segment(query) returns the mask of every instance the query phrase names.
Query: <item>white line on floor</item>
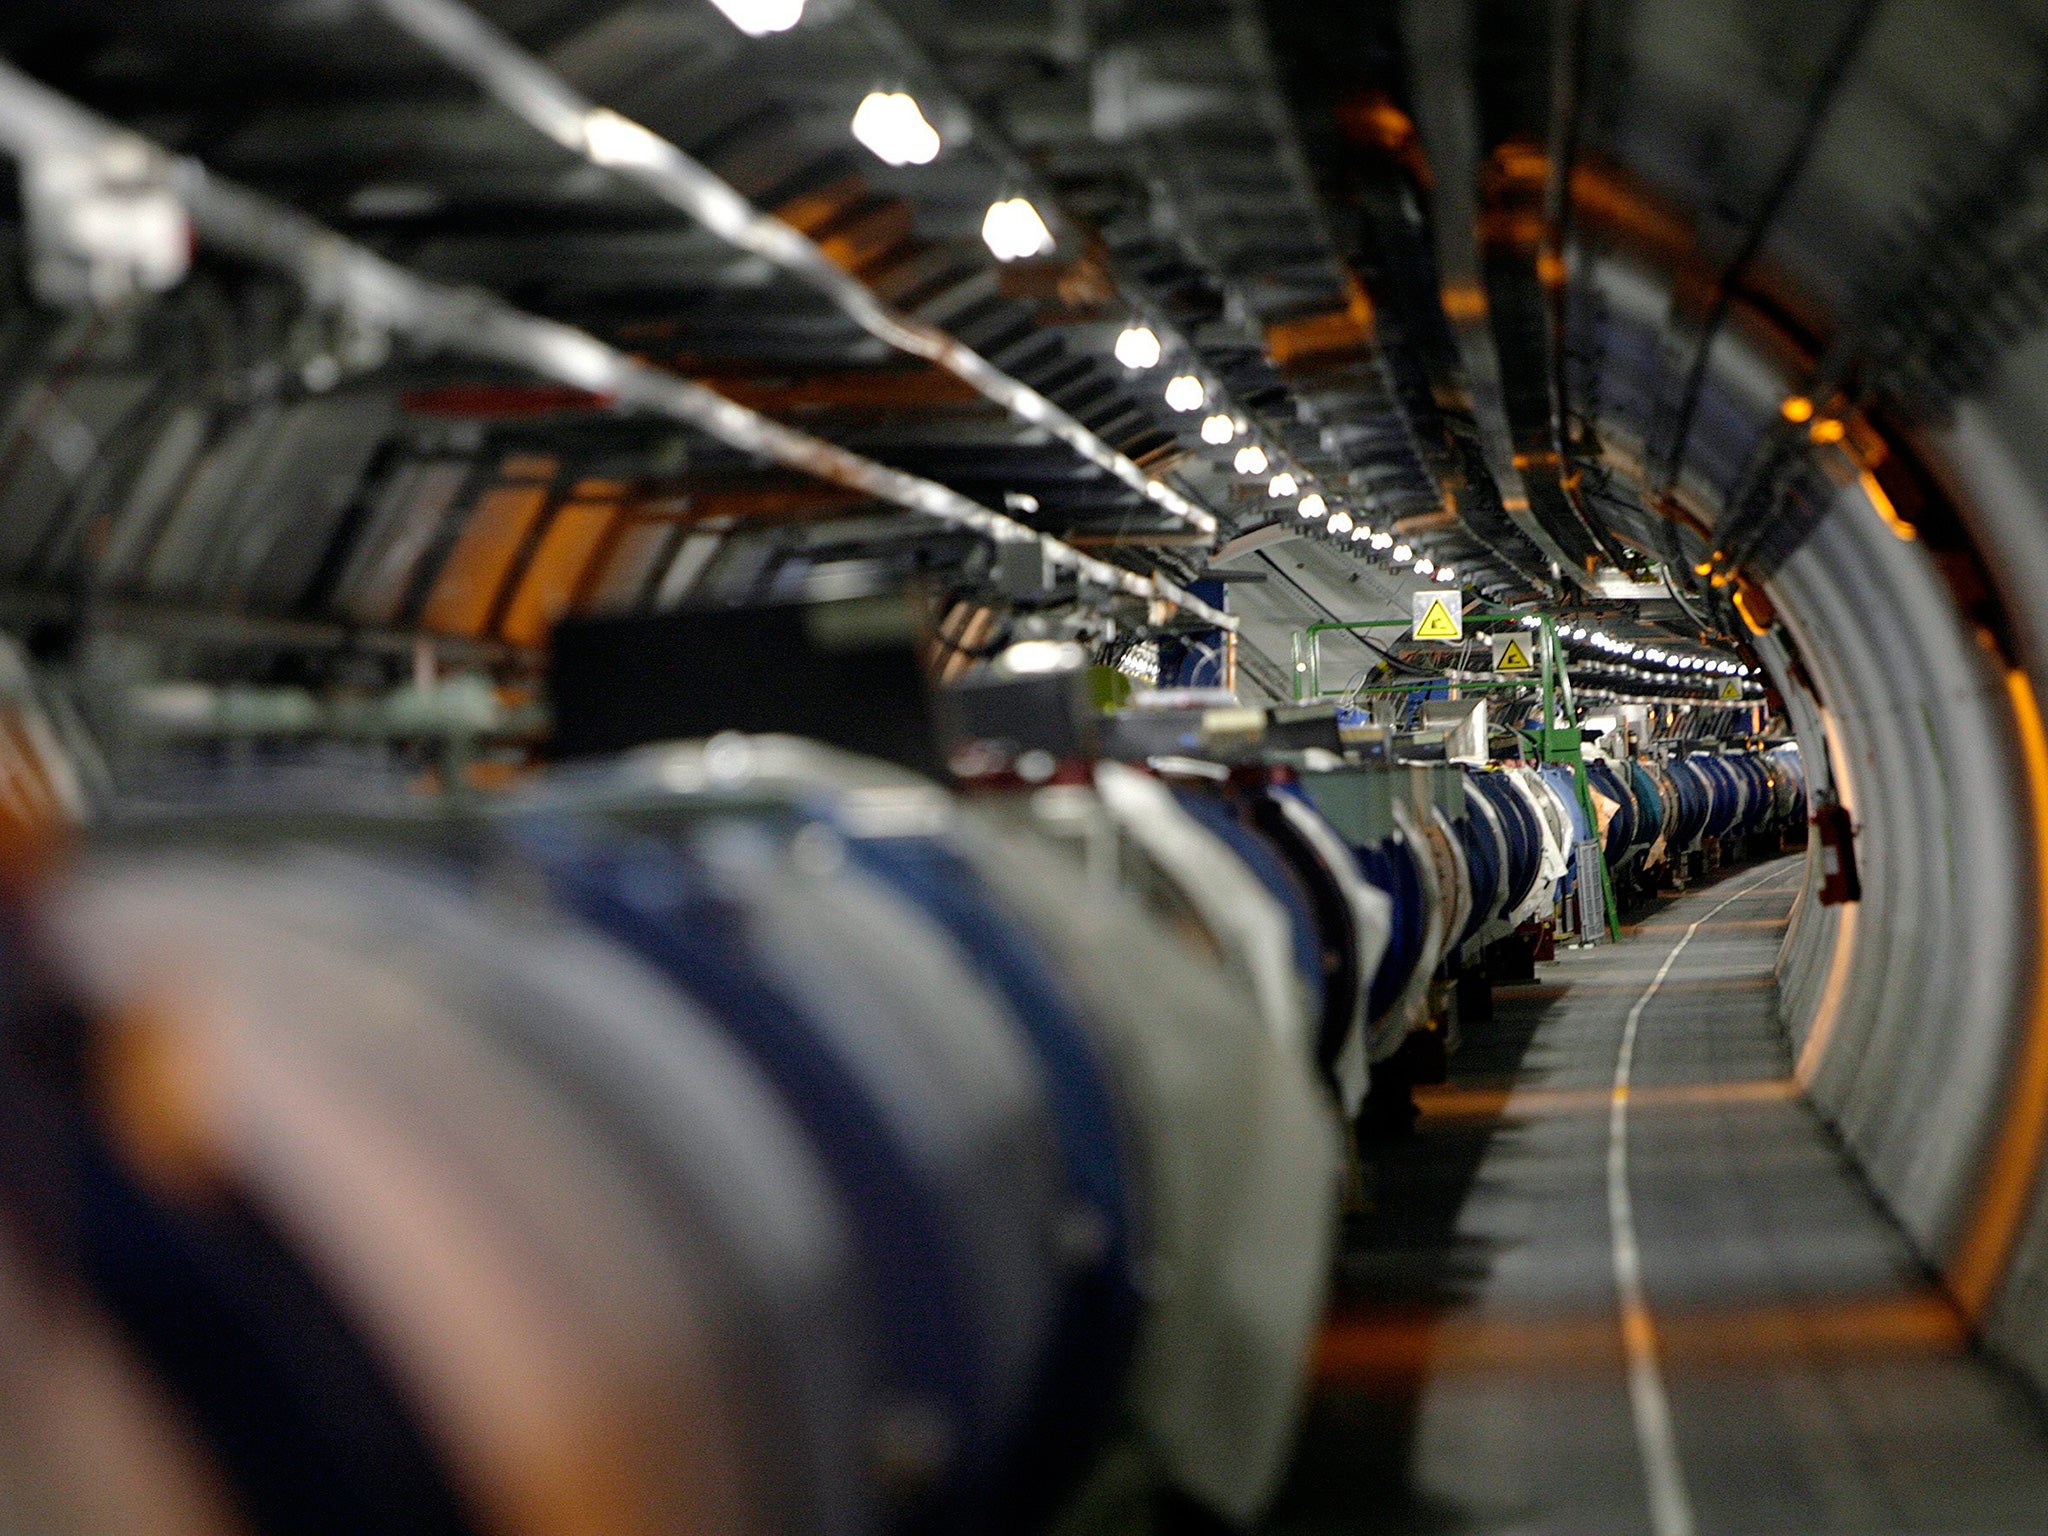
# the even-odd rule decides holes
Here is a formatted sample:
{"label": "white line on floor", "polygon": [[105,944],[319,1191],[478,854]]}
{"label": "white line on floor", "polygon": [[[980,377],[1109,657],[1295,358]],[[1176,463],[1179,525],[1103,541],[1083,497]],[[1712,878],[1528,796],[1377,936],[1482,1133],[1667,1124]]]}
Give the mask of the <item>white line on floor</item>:
{"label": "white line on floor", "polygon": [[1694,1536],[1695,1521],[1675,1443],[1668,1402],[1658,1363],[1656,1335],[1644,1291],[1628,1178],[1628,1106],[1635,1044],[1641,1016],[1698,930],[1731,902],[1759,891],[1765,881],[1783,872],[1774,870],[1729,895],[1686,929],[1628,1015],[1616,1063],[1610,1106],[1607,1188],[1615,1273],[1628,1371],[1631,1409],[1646,1480],[1654,1536]]}

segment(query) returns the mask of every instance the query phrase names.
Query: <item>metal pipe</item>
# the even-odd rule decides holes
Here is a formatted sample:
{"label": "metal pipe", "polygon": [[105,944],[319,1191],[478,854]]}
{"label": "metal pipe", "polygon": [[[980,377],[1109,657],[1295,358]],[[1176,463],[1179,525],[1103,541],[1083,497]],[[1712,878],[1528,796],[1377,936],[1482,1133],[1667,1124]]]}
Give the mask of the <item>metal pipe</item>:
{"label": "metal pipe", "polygon": [[1237,621],[1161,577],[1145,577],[1092,557],[936,483],[892,468],[782,424],[701,386],[649,366],[577,328],[527,314],[484,292],[441,285],[404,270],[295,211],[215,176],[195,160],[175,158],[148,140],[113,125],[0,62],[0,144],[26,162],[41,156],[113,156],[130,165],[140,160],[175,192],[197,235],[220,250],[293,276],[312,299],[367,330],[407,335],[432,349],[508,364],[612,401],[680,422],[737,448],[1001,543],[1035,541],[1049,564],[1105,589],[1184,610],[1216,628],[1233,629]]}
{"label": "metal pipe", "polygon": [[506,109],[574,154],[644,187],[734,247],[760,257],[824,295],[863,330],[900,352],[932,362],[1031,427],[1045,431],[1158,507],[1213,537],[1219,526],[1214,515],[1113,448],[1056,403],[1000,369],[944,330],[887,305],[859,279],[833,263],[810,237],[753,207],[739,192],[677,146],[642,125],[587,100],[503,32],[457,0],[372,0],[383,15],[464,74]]}
{"label": "metal pipe", "polygon": [[0,588],[0,620],[14,624],[77,620],[99,630],[140,635],[165,640],[233,648],[358,653],[405,659],[415,656],[422,645],[430,648],[442,662],[458,667],[492,667],[522,663],[538,665],[539,652],[506,643],[411,630],[351,626],[333,621],[259,617],[139,600],[97,597],[83,600],[75,592],[25,588]]}

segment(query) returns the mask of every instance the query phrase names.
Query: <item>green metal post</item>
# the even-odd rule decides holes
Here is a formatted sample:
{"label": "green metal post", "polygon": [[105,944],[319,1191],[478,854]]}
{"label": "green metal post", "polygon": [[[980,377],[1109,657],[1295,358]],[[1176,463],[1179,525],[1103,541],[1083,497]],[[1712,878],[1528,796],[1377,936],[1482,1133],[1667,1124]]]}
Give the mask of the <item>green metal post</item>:
{"label": "green metal post", "polygon": [[[1611,874],[1604,857],[1604,844],[1585,766],[1582,745],[1577,741],[1578,719],[1568,673],[1558,656],[1558,646],[1554,618],[1546,614],[1542,621],[1546,686],[1555,663],[1566,718],[1574,739],[1569,755],[1576,793],[1591,836],[1603,848],[1603,855],[1599,862],[1608,932],[1612,940],[1619,941],[1620,930]],[[1545,724],[1546,761],[1559,761],[1562,745]],[[1546,696],[1546,716],[1550,708]]]}

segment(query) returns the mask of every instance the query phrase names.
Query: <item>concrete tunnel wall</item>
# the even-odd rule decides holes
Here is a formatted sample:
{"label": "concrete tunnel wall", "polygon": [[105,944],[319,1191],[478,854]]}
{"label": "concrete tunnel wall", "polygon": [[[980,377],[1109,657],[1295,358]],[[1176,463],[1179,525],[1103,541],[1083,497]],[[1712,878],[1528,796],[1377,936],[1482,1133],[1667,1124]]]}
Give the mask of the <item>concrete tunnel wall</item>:
{"label": "concrete tunnel wall", "polygon": [[[1953,500],[2002,611],[2004,640],[1979,630],[1941,559],[1921,540],[1899,537],[1855,478],[1840,483],[1817,529],[1764,583],[1781,623],[1759,649],[1798,726],[1816,789],[1829,783],[1853,815],[1863,900],[1843,908],[1819,906],[1820,858],[1806,857],[1804,895],[1780,962],[1780,996],[1795,1075],[1925,1258],[1992,1346],[2048,1392],[2048,1187],[2041,1146],[2048,1121],[2048,1023],[2042,1002],[2042,867],[2048,831],[2048,758],[2036,703],[2048,692],[2048,344],[2012,361],[2028,370],[1959,412],[1956,431],[1914,446]],[[1757,435],[1799,383],[1734,331],[1718,344],[1710,389],[1723,432]],[[1610,324],[1650,327],[1639,271],[1616,275]],[[1693,506],[1714,506],[1731,453],[1708,437],[1711,470],[1687,481]],[[1615,422],[1611,438],[1626,445],[1629,424]]]}
{"label": "concrete tunnel wall", "polygon": [[[1820,859],[1808,852],[1806,886],[1778,968],[1789,1057],[1799,1080],[1922,1255],[1993,1346],[2048,1392],[2048,1193],[2041,1134],[2048,1117],[2048,1026],[2042,1018],[2042,850],[2048,837],[2048,760],[2033,702],[2048,692],[2048,341],[2008,365],[2027,368],[1958,413],[1954,431],[1910,445],[1954,504],[1999,610],[1996,635],[1966,610],[1953,559],[1893,530],[1840,450],[1815,454],[1832,497],[1813,532],[1763,583],[1779,622],[1757,645],[1798,729],[1814,790],[1830,785],[1854,816],[1863,895],[1854,906],[1819,906]],[[1733,322],[1717,337],[1679,495],[1706,523],[1717,524],[1758,441],[1803,381],[1780,350]],[[1618,458],[1643,460],[1660,339],[1672,313],[1670,274],[1610,253],[1598,258],[1604,356],[1602,440]]]}

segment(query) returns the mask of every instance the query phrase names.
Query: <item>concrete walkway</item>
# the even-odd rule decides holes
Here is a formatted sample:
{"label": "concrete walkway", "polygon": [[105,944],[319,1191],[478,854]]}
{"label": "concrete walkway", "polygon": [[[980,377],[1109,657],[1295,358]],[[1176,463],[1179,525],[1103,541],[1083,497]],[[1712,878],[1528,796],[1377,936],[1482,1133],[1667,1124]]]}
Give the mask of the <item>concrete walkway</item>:
{"label": "concrete walkway", "polygon": [[1375,1159],[1373,1212],[1350,1225],[1336,1308],[1297,1465],[1269,1528],[1293,1536],[1324,1532],[1847,1533],[2048,1532],[2048,1437],[2037,1405],[1970,1351],[1958,1320],[1791,1082],[1772,973],[1801,867],[1793,858],[1739,870],[1648,915],[1617,945],[1564,953],[1535,986],[1498,988],[1493,1021],[1470,1027],[1447,1086],[1426,1091],[1415,1139]]}

